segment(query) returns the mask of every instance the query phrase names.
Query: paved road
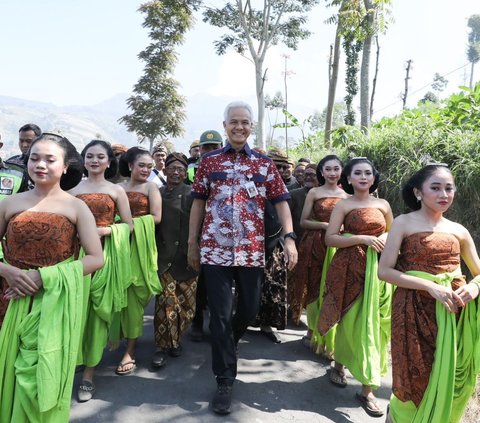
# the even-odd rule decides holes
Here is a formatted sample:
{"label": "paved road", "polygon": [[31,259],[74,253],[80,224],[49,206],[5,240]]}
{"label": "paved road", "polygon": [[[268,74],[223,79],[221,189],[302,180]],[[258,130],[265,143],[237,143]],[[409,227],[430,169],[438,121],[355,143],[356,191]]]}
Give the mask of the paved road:
{"label": "paved road", "polygon": [[[78,403],[76,399],[76,387],[80,381],[80,374],[76,375],[71,413],[71,422],[103,422],[140,423],[169,422],[184,423],[201,422],[281,423],[285,422],[312,423],[334,422],[339,423],[354,423],[384,422],[384,418],[371,418],[360,408],[355,399],[355,393],[361,386],[349,376],[349,385],[344,389],[331,386],[326,372],[330,364],[303,346],[301,340],[306,327],[289,327],[280,333],[283,340],[282,344],[274,344],[255,329],[249,330],[239,346],[238,378],[234,386],[232,413],[228,416],[216,416],[209,408],[209,402],[215,391],[215,382],[211,371],[210,348],[208,340],[196,344],[185,337],[182,357],[170,358],[165,367],[158,371],[150,369],[150,361],[153,350],[153,308],[151,303],[145,316],[145,334],[138,342],[136,371],[132,375],[116,376],[114,370],[122,355],[123,349],[106,353],[98,369],[95,381],[97,389],[94,399],[86,403]],[[386,407],[390,394],[391,376],[384,379],[384,387],[375,392],[382,406]]]}

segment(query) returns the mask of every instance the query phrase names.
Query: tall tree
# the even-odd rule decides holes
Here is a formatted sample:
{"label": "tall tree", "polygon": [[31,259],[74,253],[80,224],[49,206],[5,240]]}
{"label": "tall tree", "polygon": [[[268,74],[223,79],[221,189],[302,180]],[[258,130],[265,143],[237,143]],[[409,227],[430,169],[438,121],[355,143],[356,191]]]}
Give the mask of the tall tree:
{"label": "tall tree", "polygon": [[264,88],[265,78],[264,61],[269,48],[281,42],[291,49],[296,49],[300,40],[307,38],[311,32],[305,29],[307,14],[320,0],[263,0],[263,8],[255,9],[250,0],[236,0],[225,4],[222,8],[207,8],[204,12],[204,21],[221,28],[225,28],[229,31],[214,43],[218,55],[224,54],[230,46],[238,53],[250,59],[254,63],[258,115],[257,120],[256,133],[257,145],[265,147],[265,141],[263,133],[263,125],[265,108],[264,99]]}
{"label": "tall tree", "polygon": [[345,17],[345,12],[347,0],[333,0],[327,6],[332,6],[339,5],[339,10],[338,14],[330,18],[327,22],[336,23],[337,27],[336,28],[335,39],[333,47],[331,50],[331,54],[329,64],[329,86],[325,125],[324,139],[326,148],[331,148],[331,134],[333,122],[335,98],[339,69],[340,53],[340,48]]}
{"label": "tall tree", "polygon": [[[351,103],[358,90],[357,73],[360,68],[360,100],[361,123],[362,129],[367,131],[370,126],[371,114],[373,107],[373,96],[370,96],[370,59],[373,39],[386,28],[385,19],[387,12],[386,8],[391,0],[327,0],[327,6],[338,6],[339,10],[337,15],[331,18],[327,22],[337,24],[334,53],[329,84],[329,95],[327,109],[327,118],[325,132],[325,141],[328,146],[330,141],[331,120],[333,116],[333,107],[335,99],[335,89],[338,76],[338,67],[339,47],[343,37],[343,46],[346,54],[347,76],[346,80],[347,94],[345,100],[350,111],[347,115],[346,121],[350,124],[354,124],[354,115],[351,108]],[[357,64],[360,52],[362,52],[360,67]]]}
{"label": "tall tree", "polygon": [[474,88],[473,87],[474,75],[474,67],[476,63],[480,60],[480,15],[472,15],[468,20],[467,26],[470,28],[470,33],[469,31],[468,37],[467,58],[471,64],[470,83],[470,89]]}
{"label": "tall tree", "polygon": [[432,89],[438,93],[436,95],[438,99],[439,97],[441,92],[445,90],[448,84],[448,80],[442,76],[438,73],[434,73],[433,81],[431,85]]}
{"label": "tall tree", "polygon": [[168,136],[176,137],[183,133],[183,124],[185,117],[184,110],[186,99],[177,92],[179,84],[173,77],[177,57],[176,48],[184,42],[184,36],[186,32],[193,24],[193,13],[198,7],[200,0],[153,0],[141,5],[138,10],[145,15],[143,26],[148,29],[151,42],[138,56],[145,64],[144,72],[133,88],[133,94],[126,100],[131,113],[122,117],[118,120],[125,124],[129,131],[137,133],[140,143],[148,141],[151,150],[154,141],[158,138],[164,139]]}
{"label": "tall tree", "polygon": [[360,70],[360,103],[361,127],[363,131],[368,131],[371,124],[371,118],[370,111],[373,107],[370,96],[370,65],[372,45],[373,40],[376,34],[385,29],[385,17],[387,4],[390,4],[390,0],[363,0],[364,14],[361,23],[363,43],[362,50],[362,58]]}
{"label": "tall tree", "polygon": [[358,92],[358,81],[357,76],[358,72],[359,54],[362,47],[362,43],[360,40],[356,39],[353,33],[348,33],[344,35],[343,47],[346,55],[346,76],[345,74],[346,90],[347,94],[344,98],[347,108],[347,113],[345,117],[345,125],[355,125],[355,112],[353,108],[353,102],[354,98]]}

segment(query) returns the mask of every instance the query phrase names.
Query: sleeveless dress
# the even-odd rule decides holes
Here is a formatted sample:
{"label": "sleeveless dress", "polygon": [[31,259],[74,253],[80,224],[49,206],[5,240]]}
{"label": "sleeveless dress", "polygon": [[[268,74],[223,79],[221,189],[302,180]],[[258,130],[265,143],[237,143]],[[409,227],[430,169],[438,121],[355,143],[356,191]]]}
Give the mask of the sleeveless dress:
{"label": "sleeveless dress", "polygon": [[126,192],[129,202],[131,213],[133,218],[144,216],[150,214],[149,200],[148,196],[142,193],[138,192]]}
{"label": "sleeveless dress", "polygon": [[134,223],[134,229],[131,244],[131,250],[130,261],[132,272],[132,282],[127,291],[127,307],[121,311],[121,332],[123,336],[129,339],[135,339],[139,337],[143,334],[143,319],[144,309],[148,304],[153,295],[159,295],[162,291],[160,280],[157,273],[158,267],[157,259],[158,257],[155,239],[155,225],[153,217],[150,213],[149,199],[147,195],[137,192],[127,192],[127,194]]}
{"label": "sleeveless dress", "polygon": [[86,194],[80,194],[76,197],[85,202],[91,211],[95,219],[96,225],[98,227],[106,227],[111,225],[114,223],[115,215],[115,203],[113,199],[108,194],[102,193],[88,193]]}
{"label": "sleeveless dress", "polygon": [[83,267],[80,261],[72,260],[78,251],[78,241],[76,227],[65,216],[53,213],[24,211],[12,217],[8,223],[3,246],[5,261],[21,269],[39,269],[43,286],[35,296],[11,301],[0,334],[0,422],[33,421],[68,422],[75,364],[80,341],[83,304]]}
{"label": "sleeveless dress", "polygon": [[[302,310],[318,299],[323,265],[327,248],[325,244],[325,230],[309,230],[305,230],[299,245],[298,252],[299,259],[293,276],[294,290],[294,294],[292,306],[292,318],[298,325]],[[337,197],[324,197],[316,200],[313,205],[312,218],[319,222],[329,222],[334,206],[342,199]],[[310,323],[308,328],[313,329],[313,327]]]}
{"label": "sleeveless dress", "polygon": [[[323,336],[337,324],[334,351],[335,360],[345,365],[360,383],[374,387],[380,386],[380,376],[387,371],[386,348],[390,333],[390,322],[392,286],[378,280],[377,273],[378,258],[376,252],[364,245],[356,245],[350,247],[338,248],[327,272],[324,298],[318,321],[319,332]],[[383,213],[378,208],[360,208],[349,211],[344,220],[344,234],[380,236],[385,232],[386,222]]]}
{"label": "sleeveless dress", "polygon": [[[440,359],[443,349],[439,339],[446,339],[444,333],[438,338],[441,329],[437,320],[444,307],[425,291],[415,290],[397,287],[393,298],[392,313],[392,339],[391,347],[393,379],[393,393],[390,408],[396,422],[435,422],[440,418],[446,422],[455,422],[460,420],[467,402],[475,388],[475,371],[470,363],[475,362],[475,353],[467,354],[468,350],[477,351],[476,363],[480,363],[479,332],[478,299],[470,303],[453,318],[453,331],[457,333],[446,346],[452,349],[453,355],[450,359]],[[445,285],[456,289],[465,283],[465,278],[459,271],[461,261],[459,240],[452,234],[440,232],[418,232],[403,239],[396,267],[400,272],[425,272],[425,275],[412,273],[420,277],[450,275]],[[474,313],[473,320],[474,324],[470,327],[465,316],[466,311]],[[437,365],[443,379],[435,379],[434,362],[440,360]],[[453,387],[444,396],[438,393],[450,383]],[[434,411],[425,411],[428,402]],[[431,397],[429,391],[434,392],[434,400],[426,399]],[[441,415],[434,416],[435,410],[440,410]],[[445,410],[445,404],[449,404]]]}
{"label": "sleeveless dress", "polygon": [[116,206],[114,200],[107,193],[89,193],[76,196],[86,203],[94,216],[97,227],[110,227],[112,231],[111,235],[102,239],[104,258],[104,266],[92,275],[86,311],[85,324],[82,346],[78,360],[78,364],[84,364],[89,367],[94,367],[100,362],[105,347],[108,341],[108,334],[113,321],[114,315],[126,306],[127,300],[126,294],[128,286],[131,281],[130,256],[130,229],[126,223],[114,224]]}

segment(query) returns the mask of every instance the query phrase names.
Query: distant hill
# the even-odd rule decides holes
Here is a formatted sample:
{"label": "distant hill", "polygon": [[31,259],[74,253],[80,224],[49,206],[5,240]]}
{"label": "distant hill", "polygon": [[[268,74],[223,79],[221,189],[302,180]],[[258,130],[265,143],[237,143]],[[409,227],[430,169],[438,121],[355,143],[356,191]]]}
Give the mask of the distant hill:
{"label": "distant hill", "polygon": [[137,140],[135,135],[128,132],[125,127],[117,122],[118,118],[126,111],[125,103],[126,95],[117,95],[111,99],[93,106],[72,106],[60,107],[50,103],[45,103],[10,97],[0,96],[0,132],[4,145],[3,149],[7,153],[17,154],[18,130],[24,123],[34,123],[38,125],[44,130],[60,130],[80,149],[91,139],[100,137],[111,142],[129,145],[135,145]]}
{"label": "distant hill", "polygon": [[[115,143],[120,143],[130,146],[137,145],[137,136],[127,131],[125,126],[118,123],[118,119],[127,113],[126,100],[129,94],[118,94],[102,102],[91,106],[57,106],[51,103],[40,102],[4,96],[0,96],[0,132],[4,146],[1,154],[8,157],[18,153],[18,130],[24,123],[34,123],[38,125],[44,130],[60,130],[76,145],[79,150],[92,139],[99,138]],[[198,94],[188,98],[186,112],[187,118],[184,124],[185,134],[180,138],[171,140],[178,151],[188,153],[189,145],[200,137],[201,133],[207,130],[214,129],[223,134],[223,112],[226,104],[239,98]],[[254,97],[242,99],[249,102],[255,110],[256,101]]]}

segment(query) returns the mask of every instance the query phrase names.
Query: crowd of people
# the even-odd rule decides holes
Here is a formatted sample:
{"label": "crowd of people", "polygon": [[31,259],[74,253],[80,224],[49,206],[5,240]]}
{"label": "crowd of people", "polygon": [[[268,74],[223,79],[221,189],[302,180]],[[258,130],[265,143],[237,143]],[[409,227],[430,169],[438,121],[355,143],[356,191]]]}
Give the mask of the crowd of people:
{"label": "crowd of people", "polygon": [[[252,130],[252,108],[245,102],[232,102],[224,110],[223,123],[226,140],[216,130],[207,130],[189,147],[190,158],[159,143],[150,151],[92,139],[80,153],[62,134],[42,132],[36,124],[23,125],[19,132],[20,154],[0,163],[0,234],[2,250],[0,269],[0,422],[68,422],[75,370],[82,369],[81,383],[75,389],[79,402],[87,402],[96,394],[94,375],[106,348],[126,347],[115,373],[122,376],[136,371],[136,341],[143,333],[144,308],[155,298],[153,368],[159,368],[182,353],[182,339],[188,330],[192,341],[202,341],[204,309],[208,308],[213,373],[218,386],[210,404],[214,413],[230,414],[234,382],[237,376],[238,343],[250,325],[258,326],[268,339],[281,344],[278,332],[285,329],[288,318],[295,325],[306,312],[307,330],[301,343],[332,361],[328,379],[340,389],[348,385],[347,370],[363,386],[355,396],[360,406],[372,417],[386,416],[387,422],[458,422],[474,390],[480,367],[480,260],[471,234],[461,225],[443,216],[454,200],[456,182],[446,164],[428,163],[408,180],[401,193],[410,212],[394,218],[389,203],[377,195],[381,176],[370,159],[357,156],[344,165],[337,155],[327,155],[317,164],[304,157],[296,162],[279,148],[266,152],[247,143]],[[381,408],[374,394],[387,368],[390,339],[393,376],[393,391],[388,411]],[[462,260],[471,276],[468,284],[461,267]]]}

